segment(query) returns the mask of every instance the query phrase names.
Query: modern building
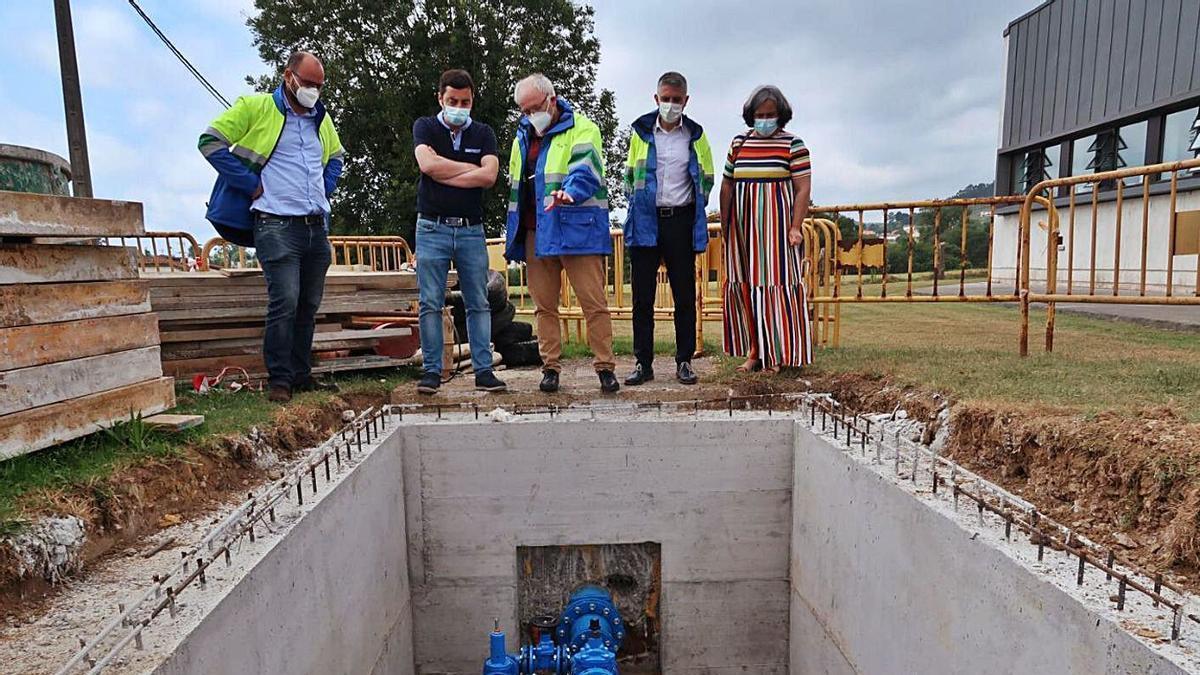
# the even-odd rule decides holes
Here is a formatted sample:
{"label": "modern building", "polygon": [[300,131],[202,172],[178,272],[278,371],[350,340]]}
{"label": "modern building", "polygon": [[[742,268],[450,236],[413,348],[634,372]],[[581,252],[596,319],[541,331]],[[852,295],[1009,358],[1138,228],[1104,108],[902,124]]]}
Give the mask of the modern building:
{"label": "modern building", "polygon": [[[1004,32],[1007,49],[1003,105],[995,183],[997,195],[1023,194],[1042,180],[1200,157],[1200,0],[1049,0],[1010,23]],[[1061,292],[1069,271],[1075,288],[1093,283],[1108,290],[1117,275],[1122,289],[1141,291],[1144,277],[1147,293],[1165,293],[1170,268],[1172,293],[1193,292],[1197,281],[1197,235],[1191,234],[1200,220],[1200,204],[1200,170],[1178,175],[1177,194],[1172,211],[1170,174],[1152,176],[1147,187],[1140,176],[1127,178],[1121,187],[1122,217],[1118,220],[1116,182],[1101,183],[1093,196],[1091,184],[1075,186],[1074,200],[1066,187],[1054,193],[1062,222],[1058,261]],[[1015,274],[1017,217],[1014,209],[1004,209],[997,223],[996,248],[997,273],[1001,278]],[[1032,277],[1045,280],[1047,238],[1044,228],[1034,228]],[[1076,204],[1073,228],[1070,221],[1071,202]]]}

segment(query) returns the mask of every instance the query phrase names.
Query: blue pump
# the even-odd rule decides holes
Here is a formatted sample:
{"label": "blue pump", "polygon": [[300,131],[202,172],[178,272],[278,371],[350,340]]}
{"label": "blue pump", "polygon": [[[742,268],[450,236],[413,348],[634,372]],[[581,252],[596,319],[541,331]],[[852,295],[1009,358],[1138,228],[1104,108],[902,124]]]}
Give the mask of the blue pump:
{"label": "blue pump", "polygon": [[483,665],[483,675],[619,675],[616,656],[625,635],[625,627],[610,594],[605,589],[595,586],[584,586],[572,593],[567,605],[559,617],[553,633],[540,633],[537,644],[524,646],[516,656],[505,652],[505,635],[497,629],[490,634],[490,655]]}

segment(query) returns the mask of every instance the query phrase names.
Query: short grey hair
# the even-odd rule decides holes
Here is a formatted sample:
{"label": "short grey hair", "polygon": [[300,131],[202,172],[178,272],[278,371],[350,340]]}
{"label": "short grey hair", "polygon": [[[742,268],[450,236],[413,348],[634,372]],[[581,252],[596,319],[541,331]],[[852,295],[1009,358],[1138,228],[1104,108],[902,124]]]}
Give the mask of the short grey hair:
{"label": "short grey hair", "polygon": [[680,72],[669,71],[660,76],[657,83],[657,87],[660,88],[664,86],[668,86],[678,88],[682,90],[686,95],[688,87],[686,78]]}
{"label": "short grey hair", "polygon": [[549,97],[555,96],[555,89],[548,77],[541,73],[533,73],[518,81],[515,86],[513,92],[513,98],[515,103],[518,99],[522,90],[529,87],[533,88]]}
{"label": "short grey hair", "polygon": [[783,128],[792,119],[793,113],[791,105],[778,87],[771,85],[761,85],[753,90],[743,106],[743,120],[749,128],[754,126],[755,114],[756,109],[768,100],[774,101],[778,111],[777,115],[778,127]]}

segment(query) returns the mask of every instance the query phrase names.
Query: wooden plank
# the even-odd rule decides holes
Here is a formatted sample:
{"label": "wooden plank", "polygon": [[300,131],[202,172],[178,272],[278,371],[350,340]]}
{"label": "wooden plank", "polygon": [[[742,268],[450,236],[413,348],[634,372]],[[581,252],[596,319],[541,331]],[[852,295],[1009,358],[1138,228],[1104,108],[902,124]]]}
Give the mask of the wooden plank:
{"label": "wooden plank", "polygon": [[144,422],[153,429],[169,432],[176,432],[191,428],[196,427],[204,423],[205,419],[204,415],[191,415],[163,413],[144,418]]}
{"label": "wooden plank", "polygon": [[148,284],[141,281],[115,281],[109,282],[20,285],[0,286],[0,329],[37,324],[144,313],[151,310]]}
{"label": "wooden plank", "polygon": [[175,404],[174,380],[162,377],[0,417],[0,460],[24,454],[87,435],[116,422],[129,419],[131,410],[148,416],[172,408]]}
{"label": "wooden plank", "polygon": [[155,346],[13,370],[0,373],[0,416],[153,379],[161,375],[160,348]]}
{"label": "wooden plank", "polygon": [[[255,378],[265,376],[265,366],[260,356],[232,356],[203,359],[195,359],[175,361],[167,361],[163,363],[164,373],[173,375],[182,380],[190,380],[196,373],[205,373],[214,374],[224,367],[235,366],[245,368],[250,375]],[[367,355],[314,361],[313,372],[318,373],[349,371],[415,365],[411,359],[393,359],[385,356]]]}
{"label": "wooden plank", "polygon": [[0,244],[0,284],[37,283],[126,280],[138,279],[133,248],[109,246]]}
{"label": "wooden plank", "polygon": [[4,371],[151,346],[159,344],[156,315],[148,314],[110,317],[0,329],[0,371]]}
{"label": "wooden plank", "polygon": [[[152,271],[143,271],[141,277],[150,281],[153,288],[182,287],[197,287],[207,289],[211,292],[218,288],[258,287],[265,288],[265,281],[261,274],[239,277],[227,277],[217,272],[190,272],[156,273]],[[361,288],[388,288],[400,290],[412,290],[417,288],[416,272],[342,272],[330,271],[326,277],[326,286],[343,285]],[[456,279],[455,274],[451,271],[450,280]]]}
{"label": "wooden plank", "polygon": [[[163,346],[162,357],[166,361],[213,357],[217,356],[259,354],[262,350],[262,340],[251,338],[173,343]],[[407,337],[414,331],[409,326],[377,330],[347,330],[314,334],[313,350],[318,351],[349,349],[369,349],[374,347],[380,339],[396,337]]]}
{"label": "wooden plank", "polygon": [[[173,322],[166,322],[160,337],[162,344],[185,342],[247,338],[261,338],[265,331],[265,327],[260,320],[255,326],[227,328],[215,328],[197,327],[187,324],[177,324]],[[315,333],[320,334],[342,330],[341,325],[336,323],[320,323],[315,326]]]}
{"label": "wooden plank", "polygon": [[145,234],[142,203],[0,191],[0,236],[82,237],[135,236]]}
{"label": "wooden plank", "polygon": [[240,367],[255,375],[265,373],[265,363],[260,355],[229,356],[173,360],[163,360],[162,365],[163,374],[182,379],[188,379],[199,373],[216,374],[224,367]]}
{"label": "wooden plank", "polygon": [[[346,299],[333,298],[324,300],[319,309],[319,314],[372,314],[407,310],[415,299],[401,296],[388,296],[380,298]],[[201,308],[157,311],[161,321],[191,321],[212,319],[241,320],[266,317],[266,304],[255,307],[236,308],[236,315],[232,315],[231,308]]]}

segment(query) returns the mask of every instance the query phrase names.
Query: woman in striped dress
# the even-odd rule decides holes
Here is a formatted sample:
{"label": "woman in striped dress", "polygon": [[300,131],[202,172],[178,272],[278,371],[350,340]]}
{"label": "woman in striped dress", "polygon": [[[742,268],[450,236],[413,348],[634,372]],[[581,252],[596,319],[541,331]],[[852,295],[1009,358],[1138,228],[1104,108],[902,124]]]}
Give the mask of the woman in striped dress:
{"label": "woman in striped dress", "polygon": [[743,118],[750,129],[734,138],[725,165],[720,196],[727,280],[724,290],[724,348],[727,354],[748,358],[737,370],[744,372],[761,368],[774,373],[781,367],[799,367],[812,363],[811,331],[803,275],[802,225],[807,216],[810,192],[810,155],[802,140],[783,128],[792,117],[792,108],[776,86],[761,86],[752,93],[743,108]]}

